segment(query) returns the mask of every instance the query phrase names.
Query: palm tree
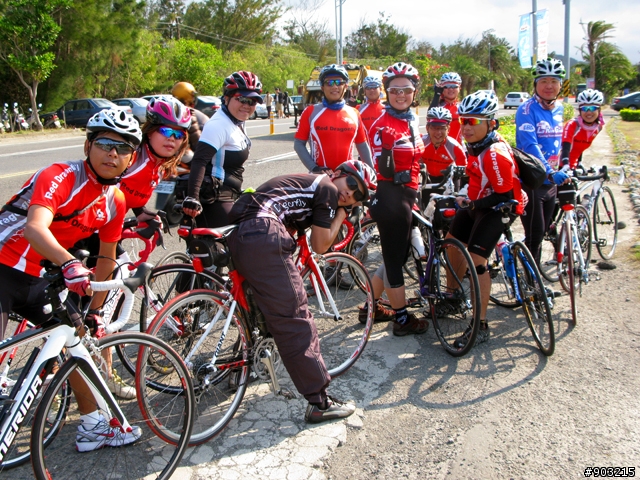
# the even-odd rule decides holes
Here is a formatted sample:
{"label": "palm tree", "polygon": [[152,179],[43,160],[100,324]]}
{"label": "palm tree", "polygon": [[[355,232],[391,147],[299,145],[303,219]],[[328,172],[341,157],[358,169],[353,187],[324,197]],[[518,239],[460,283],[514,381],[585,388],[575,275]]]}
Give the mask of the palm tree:
{"label": "palm tree", "polygon": [[593,22],[588,22],[586,28],[583,27],[586,35],[584,39],[587,43],[582,46],[581,51],[585,60],[588,57],[590,64],[590,78],[595,78],[596,74],[596,52],[598,44],[612,37],[610,33],[616,28],[613,24],[606,23],[605,21],[600,20]]}

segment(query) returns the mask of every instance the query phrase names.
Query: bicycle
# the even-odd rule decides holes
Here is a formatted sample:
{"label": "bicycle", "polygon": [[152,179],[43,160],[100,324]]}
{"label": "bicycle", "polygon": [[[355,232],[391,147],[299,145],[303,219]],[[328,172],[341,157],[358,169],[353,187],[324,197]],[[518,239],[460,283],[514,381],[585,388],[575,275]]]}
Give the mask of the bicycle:
{"label": "bicycle", "polygon": [[[9,448],[24,426],[25,414],[41,396],[32,422],[30,446],[33,473],[37,479],[66,478],[112,478],[125,472],[136,477],[169,478],[177,467],[187,447],[194,420],[194,399],[191,380],[187,369],[178,354],[165,343],[149,335],[138,333],[120,333],[97,339],[82,331],[83,327],[80,312],[66,296],[66,289],[60,268],[47,262],[45,277],[49,282],[47,292],[53,317],[41,326],[27,330],[0,342],[0,353],[15,349],[30,353],[12,389],[0,402],[0,437],[4,447]],[[77,390],[74,395],[98,410],[110,427],[120,429],[120,434],[109,438],[114,447],[124,445],[126,433],[139,437],[122,449],[99,449],[81,456],[70,455],[69,448],[76,440],[81,412],[71,403],[70,386],[72,375],[83,379],[92,398]],[[118,402],[105,384],[101,350],[116,345],[138,352],[135,379],[137,399]],[[137,275],[129,279],[90,283],[94,291],[125,289],[126,299],[121,316],[129,315],[133,304],[133,291],[143,282],[146,271],[142,267]],[[158,439],[176,446],[167,450]],[[66,359],[62,364],[57,363],[63,352]],[[157,365],[169,366],[158,373]],[[51,379],[54,366],[58,369]]]}
{"label": "bicycle", "polygon": [[547,295],[539,270],[529,250],[523,242],[515,241],[510,227],[511,221],[509,214],[518,201],[511,200],[497,205],[492,209],[502,212],[505,225],[505,231],[495,250],[495,257],[488,265],[489,274],[492,279],[490,300],[497,305],[509,308],[522,307],[528,325],[538,347],[544,355],[550,356],[554,353],[555,345],[555,335],[551,311],[551,300]]}
{"label": "bicycle", "polygon": [[[208,256],[194,256],[194,266],[203,261],[229,268],[229,279],[221,290],[189,290],[174,298],[161,309],[146,332],[164,339],[179,351],[192,372],[198,403],[199,414],[190,445],[200,444],[218,435],[233,417],[243,399],[250,377],[271,381],[274,394],[292,398],[294,394],[280,387],[278,378],[281,362],[274,340],[268,332],[264,318],[254,301],[251,289],[234,268],[226,244],[226,237],[237,227],[233,225],[219,229],[194,229],[192,233],[203,238],[208,237],[210,247]],[[314,317],[323,357],[330,375],[334,378],[343,374],[357,361],[366,346],[373,323],[373,301],[371,281],[363,266],[355,259],[345,254],[332,252],[322,255],[311,252],[305,232],[298,232],[297,240],[299,250],[296,262],[309,293],[309,308]],[[359,321],[363,311],[366,319],[363,326]]]}

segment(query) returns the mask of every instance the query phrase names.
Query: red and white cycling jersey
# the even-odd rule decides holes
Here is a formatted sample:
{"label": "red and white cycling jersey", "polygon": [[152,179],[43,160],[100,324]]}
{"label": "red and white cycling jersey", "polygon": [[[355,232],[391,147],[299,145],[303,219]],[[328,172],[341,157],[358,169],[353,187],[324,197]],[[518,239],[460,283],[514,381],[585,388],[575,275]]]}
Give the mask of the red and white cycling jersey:
{"label": "red and white cycling jersey", "polygon": [[366,132],[369,132],[371,126],[375,120],[383,114],[385,110],[384,104],[379,100],[375,102],[366,101],[368,102],[361,104],[356,107],[360,113]]}
{"label": "red and white cycling jersey", "polygon": [[346,105],[338,110],[332,110],[323,106],[323,104],[316,104],[306,108],[300,118],[295,138],[310,144],[311,156],[317,165],[334,169],[343,162],[353,159],[353,148],[355,144],[366,142],[367,136],[359,113],[356,109]]}
{"label": "red and white cycling jersey", "polygon": [[466,153],[458,141],[449,136],[445,140],[437,149],[431,141],[429,135],[425,135],[423,138],[425,149],[422,155],[422,160],[426,165],[428,173],[430,177],[442,177],[441,171],[445,169],[454,163],[458,166],[467,166],[467,158]]}
{"label": "red and white cycling jersey", "polygon": [[459,122],[458,106],[459,102],[441,102],[441,106],[449,110],[452,116],[452,120],[449,131],[448,136],[454,138],[458,143],[462,142],[461,130],[461,126]]}
{"label": "red and white cycling jersey", "polygon": [[568,142],[572,144],[569,156],[570,168],[574,169],[577,165],[581,155],[591,144],[601,130],[604,125],[599,121],[592,125],[586,125],[581,117],[579,116],[571,120],[564,126],[562,137],[562,143]]}
{"label": "red and white cycling jersey", "polygon": [[419,184],[418,179],[420,167],[420,159],[424,150],[424,145],[421,137],[419,133],[419,128],[417,116],[413,122],[397,118],[387,113],[386,112],[373,123],[369,132],[370,144],[373,154],[377,175],[379,181],[393,181],[393,179],[382,177],[378,168],[378,159],[382,152],[381,140],[378,133],[381,128],[388,127],[392,128],[398,133],[402,135],[395,143],[393,149],[393,155],[396,173],[410,169],[411,177],[411,181],[406,185],[413,189],[417,190]]}
{"label": "red and white cycling jersey", "polygon": [[[9,201],[0,214],[0,262],[10,267],[34,276],[40,276],[43,270],[39,263],[44,257],[35,251],[23,235],[26,219],[26,215],[7,210],[7,206],[13,210],[20,210],[26,213],[31,205],[39,205],[47,208],[55,215],[49,229],[60,245],[67,250],[80,240],[88,237],[97,230],[101,241],[112,243],[120,239],[126,211],[125,197],[116,186],[105,186],[98,183],[84,160],[54,164],[38,171],[27,181],[19,192]],[[55,219],[74,215],[64,221]]]}
{"label": "red and white cycling jersey", "polygon": [[148,202],[155,188],[163,177],[162,161],[156,160],[146,144],[143,149],[137,151],[136,156],[132,164],[127,170],[126,174],[122,177],[118,186],[125,196],[127,209],[144,207]]}
{"label": "red and white cycling jersey", "polygon": [[486,197],[494,192],[499,193],[506,193],[513,189],[513,198],[519,202],[515,213],[521,216],[524,211],[524,204],[518,168],[506,143],[499,141],[492,144],[481,153],[478,157],[469,155],[466,171],[469,177],[468,196],[471,200],[475,200]]}

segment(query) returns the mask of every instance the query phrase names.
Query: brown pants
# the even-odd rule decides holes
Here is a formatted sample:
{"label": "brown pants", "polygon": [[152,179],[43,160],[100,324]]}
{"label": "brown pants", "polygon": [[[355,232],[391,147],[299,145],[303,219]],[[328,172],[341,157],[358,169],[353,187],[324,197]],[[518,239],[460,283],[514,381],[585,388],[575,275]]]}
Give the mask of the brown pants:
{"label": "brown pants", "polygon": [[321,403],[326,395],[326,389],[331,379],[328,373],[321,354],[317,331],[313,317],[308,309],[307,296],[302,279],[294,263],[293,256],[296,249],[295,241],[279,221],[269,218],[255,218],[240,223],[238,229],[232,233],[228,242],[235,268],[249,283],[252,288],[257,305],[264,314],[268,329],[275,341],[284,364],[299,392],[311,403]]}

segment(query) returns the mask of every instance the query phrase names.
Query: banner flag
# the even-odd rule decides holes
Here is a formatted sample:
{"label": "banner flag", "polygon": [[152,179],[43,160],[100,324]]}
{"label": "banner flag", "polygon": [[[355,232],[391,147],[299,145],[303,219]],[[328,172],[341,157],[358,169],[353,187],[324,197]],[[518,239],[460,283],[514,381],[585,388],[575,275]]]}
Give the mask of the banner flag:
{"label": "banner flag", "polygon": [[549,14],[547,9],[543,9],[536,12],[537,22],[537,30],[538,44],[537,59],[546,59],[548,56],[548,47],[549,25]]}
{"label": "banner flag", "polygon": [[520,16],[519,38],[518,43],[518,53],[520,64],[522,68],[532,68],[531,58],[532,60],[531,37],[530,39],[531,31],[531,14],[525,14]]}

